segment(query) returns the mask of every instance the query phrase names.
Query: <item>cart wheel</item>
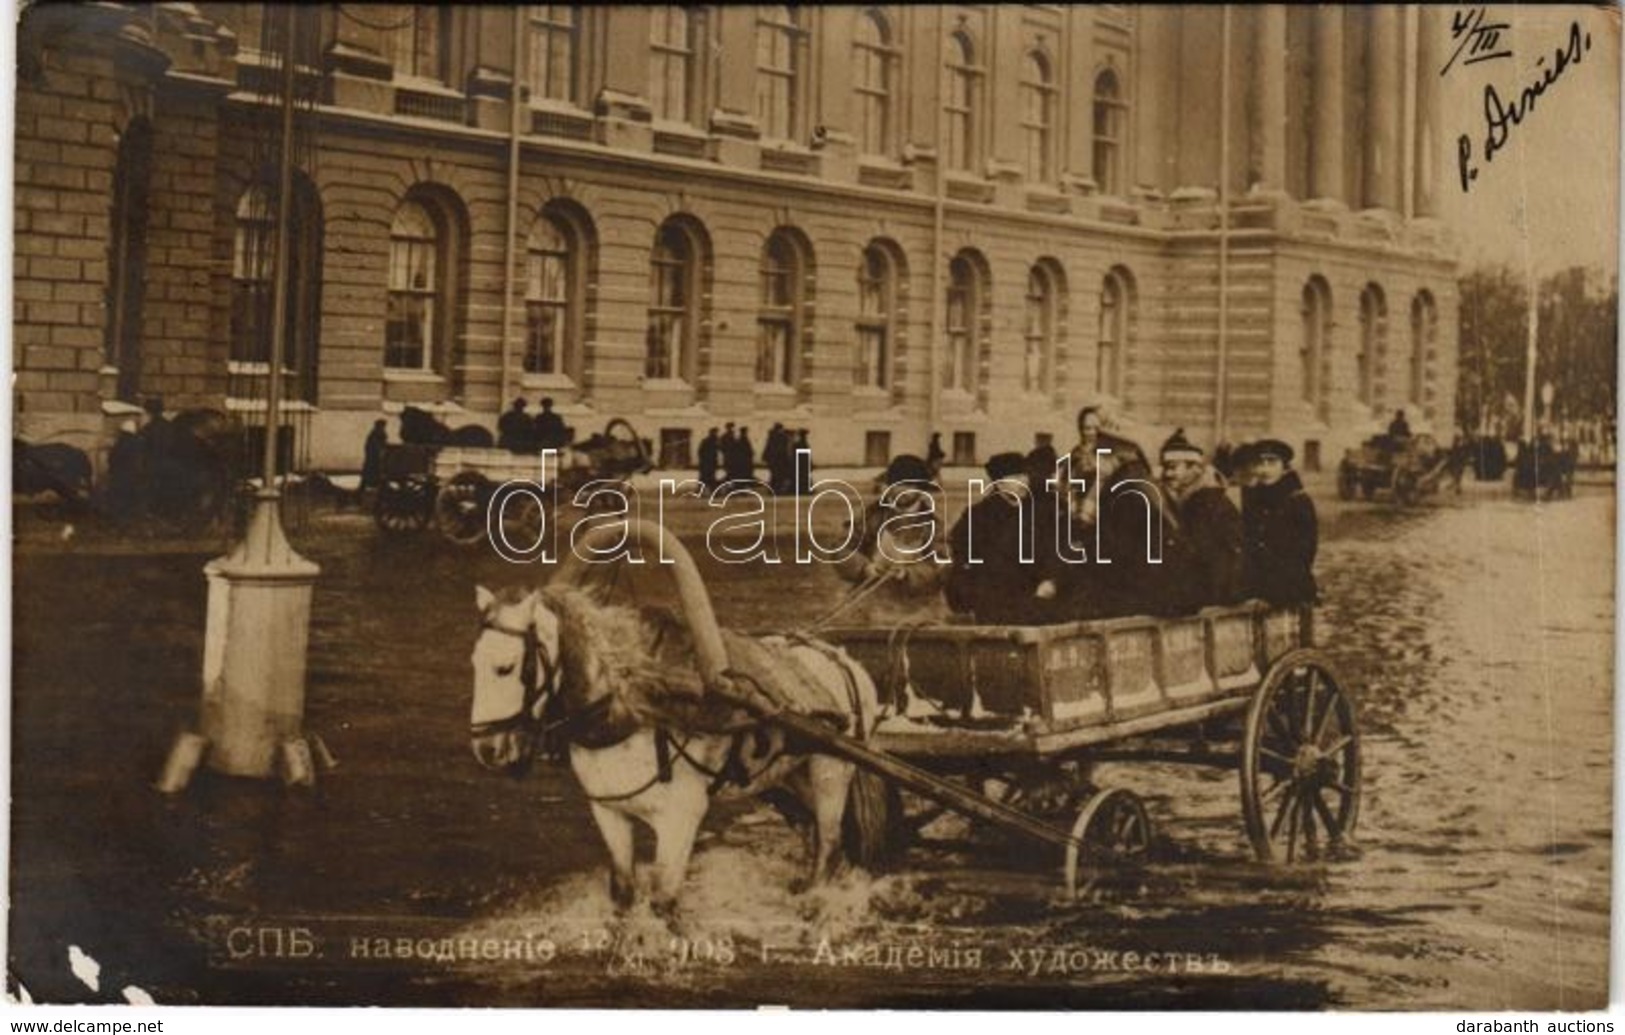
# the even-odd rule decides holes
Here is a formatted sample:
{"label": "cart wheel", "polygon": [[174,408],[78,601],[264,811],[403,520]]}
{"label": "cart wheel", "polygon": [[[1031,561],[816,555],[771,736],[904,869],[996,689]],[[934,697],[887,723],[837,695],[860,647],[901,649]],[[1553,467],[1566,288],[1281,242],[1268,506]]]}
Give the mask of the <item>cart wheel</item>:
{"label": "cart wheel", "polygon": [[1360,482],[1357,472],[1346,461],[1339,466],[1337,489],[1339,498],[1344,501],[1352,501],[1360,488]]}
{"label": "cart wheel", "polygon": [[1421,494],[1421,488],[1415,473],[1407,470],[1395,473],[1394,484],[1394,490],[1396,499],[1401,505],[1409,507],[1419,503]]}
{"label": "cart wheel", "polygon": [[1297,649],[1274,663],[1254,696],[1247,717],[1241,759],[1242,806],[1248,834],[1258,860],[1296,862],[1300,856],[1316,859],[1324,846],[1339,844],[1351,834],[1357,821],[1360,787],[1360,743],[1355,703],[1318,651]]}
{"label": "cart wheel", "polygon": [[1094,872],[1144,860],[1149,851],[1152,832],[1151,822],[1139,796],[1119,787],[1093,794],[1081,809],[1070,832],[1077,843],[1065,849],[1064,877],[1068,893],[1076,898],[1082,886]]}
{"label": "cart wheel", "polygon": [[912,836],[901,795],[896,786],[877,774],[858,769],[850,785],[846,810],[843,817],[843,844],[848,860],[872,872],[882,869],[901,856]]}
{"label": "cart wheel", "polygon": [[[486,506],[500,506],[502,532],[508,549],[520,554],[530,554],[538,549],[545,526],[545,516],[542,503],[532,491],[513,491],[503,492],[499,490],[493,502],[487,502]],[[481,508],[481,527],[483,532],[488,518],[487,509]]]}
{"label": "cart wheel", "polygon": [[644,441],[628,421],[623,418],[613,418],[607,423],[604,434],[606,438],[620,443],[636,456],[628,463],[629,470],[621,473],[644,473],[653,469],[654,465],[649,455]]}
{"label": "cart wheel", "polygon": [[474,545],[486,537],[486,505],[490,488],[487,478],[477,473],[466,471],[453,476],[440,490],[434,504],[434,519],[436,527],[448,539],[461,545]]}
{"label": "cart wheel", "polygon": [[377,527],[386,532],[397,533],[418,531],[427,526],[431,516],[431,510],[428,485],[420,482],[406,479],[389,479],[379,486],[374,504],[374,519]]}

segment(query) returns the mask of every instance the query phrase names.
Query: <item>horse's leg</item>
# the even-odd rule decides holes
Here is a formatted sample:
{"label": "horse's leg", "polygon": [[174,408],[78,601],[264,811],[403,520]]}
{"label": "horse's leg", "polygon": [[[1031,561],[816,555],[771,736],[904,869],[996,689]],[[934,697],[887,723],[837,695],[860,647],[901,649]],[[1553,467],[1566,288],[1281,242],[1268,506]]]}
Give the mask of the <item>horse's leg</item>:
{"label": "horse's leg", "polygon": [[827,756],[814,755],[808,759],[807,772],[811,795],[810,804],[814,814],[812,849],[810,853],[808,881],[811,887],[827,882],[833,876],[838,863],[842,836],[842,822],[847,804],[849,790],[855,770],[853,764]]}
{"label": "horse's leg", "polygon": [[647,821],[656,835],[655,865],[651,907],[670,923],[675,920],[678,895],[687,873],[688,864],[699,827],[709,807],[705,778],[685,766],[676,773],[671,783],[665,786],[665,807]]}
{"label": "horse's leg", "polygon": [[598,803],[592,803],[590,807],[611,856],[610,894],[618,912],[629,908],[635,900],[636,888],[634,871],[633,830],[630,818],[620,812]]}

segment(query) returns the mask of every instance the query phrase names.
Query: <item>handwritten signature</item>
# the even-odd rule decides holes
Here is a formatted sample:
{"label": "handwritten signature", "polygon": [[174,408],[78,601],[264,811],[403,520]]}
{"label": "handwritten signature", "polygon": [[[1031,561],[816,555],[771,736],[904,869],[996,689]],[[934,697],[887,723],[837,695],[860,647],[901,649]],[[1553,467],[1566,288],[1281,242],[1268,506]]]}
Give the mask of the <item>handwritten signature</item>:
{"label": "handwritten signature", "polygon": [[[1581,63],[1584,54],[1592,48],[1592,38],[1577,22],[1572,21],[1566,45],[1553,51],[1550,65],[1545,57],[1538,58],[1535,65],[1540,71],[1539,77],[1523,88],[1515,100],[1510,103],[1504,100],[1493,84],[1485,84],[1484,91],[1485,133],[1482,143],[1482,162],[1487,165],[1492,161],[1497,152],[1508,144],[1513,128],[1523,123],[1535,110],[1537,100],[1573,66]],[[1475,161],[1474,142],[1469,134],[1460,134],[1457,143],[1458,170],[1462,192],[1468,193],[1481,172]]]}
{"label": "handwritten signature", "polygon": [[1482,7],[1474,7],[1464,11],[1457,11],[1452,14],[1451,37],[1458,42],[1456,48],[1439,74],[1443,76],[1465,55],[1462,65],[1466,66],[1490,60],[1512,58],[1511,48],[1502,48],[1499,35],[1510,27],[1508,22],[1486,22],[1486,10]]}

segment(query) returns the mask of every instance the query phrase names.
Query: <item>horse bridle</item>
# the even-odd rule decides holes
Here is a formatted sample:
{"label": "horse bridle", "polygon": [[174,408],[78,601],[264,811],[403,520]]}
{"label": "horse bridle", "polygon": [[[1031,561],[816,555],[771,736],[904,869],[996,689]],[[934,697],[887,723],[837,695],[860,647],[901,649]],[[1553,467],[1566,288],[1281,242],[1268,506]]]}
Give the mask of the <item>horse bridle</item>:
{"label": "horse bridle", "polygon": [[514,714],[495,720],[471,724],[471,736],[481,736],[510,731],[535,731],[542,725],[542,706],[557,691],[558,662],[538,635],[534,622],[519,630],[488,619],[482,622],[481,629],[520,639],[524,645],[520,673],[523,695],[520,707]]}

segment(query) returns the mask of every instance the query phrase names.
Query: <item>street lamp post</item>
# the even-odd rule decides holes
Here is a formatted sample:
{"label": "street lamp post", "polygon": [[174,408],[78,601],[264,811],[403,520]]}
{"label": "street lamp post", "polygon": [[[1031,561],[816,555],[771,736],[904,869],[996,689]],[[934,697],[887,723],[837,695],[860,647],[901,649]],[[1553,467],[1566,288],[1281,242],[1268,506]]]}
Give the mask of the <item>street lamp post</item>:
{"label": "street lamp post", "polygon": [[[199,733],[181,733],[158,784],[161,790],[174,793],[184,788],[201,761],[222,774],[260,778],[280,775],[290,784],[309,784],[314,778],[311,747],[302,730],[311,601],[319,567],[293,550],[282,527],[277,468],[283,361],[287,348],[293,170],[293,100],[296,69],[294,40],[297,5],[287,4],[285,10],[281,136],[272,332],[268,373],[261,478],[247,530],[233,550],[205,565],[208,599],[202,678],[203,693]],[[318,739],[316,752],[330,763],[330,758]]]}

